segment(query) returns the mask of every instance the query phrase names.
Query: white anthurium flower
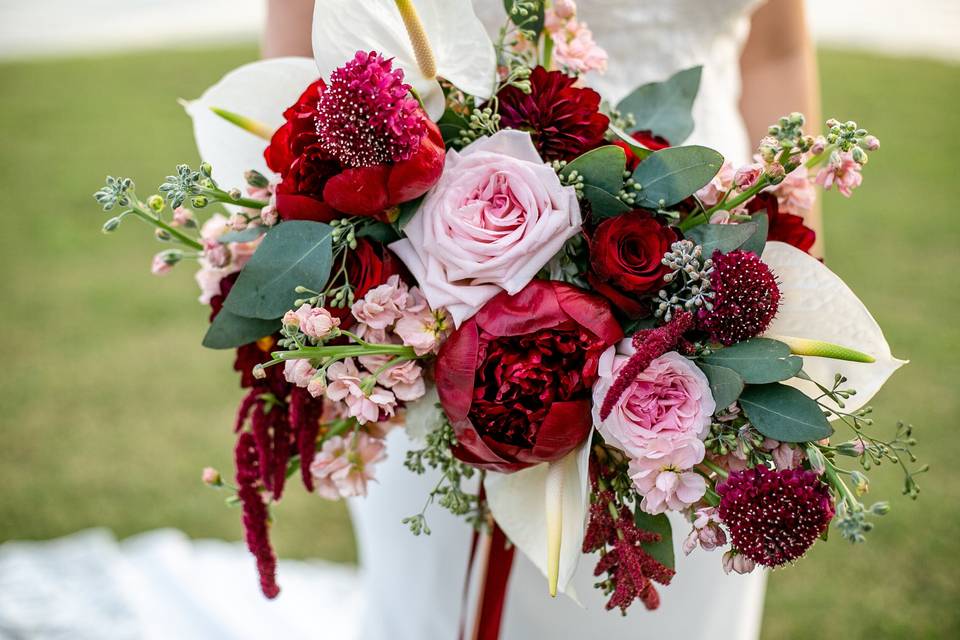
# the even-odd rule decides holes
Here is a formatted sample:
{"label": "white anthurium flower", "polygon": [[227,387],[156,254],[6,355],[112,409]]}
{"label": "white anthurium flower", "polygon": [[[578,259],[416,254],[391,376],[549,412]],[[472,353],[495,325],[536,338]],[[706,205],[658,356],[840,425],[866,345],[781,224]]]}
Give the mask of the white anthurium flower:
{"label": "white anthurium flower", "polygon": [[489,98],[494,88],[496,65],[494,47],[483,25],[474,12],[471,0],[326,0],[316,3],[313,26],[313,48],[317,66],[322,77],[328,78],[333,71],[355,56],[356,51],[375,51],[393,60],[395,66],[403,70],[405,79],[419,95],[432,119],[437,120],[444,112],[444,96],[436,77],[443,77],[466,93],[482,98]]}
{"label": "white anthurium flower", "polygon": [[[263,154],[270,135],[284,123],[283,112],[296,101],[306,88],[319,77],[314,61],[304,57],[289,57],[260,61],[242,66],[228,73],[218,82],[205,91],[201,97],[185,104],[186,111],[193,119],[195,139],[201,158],[212,165],[214,178],[223,190],[246,188],[244,173],[252,168],[269,178],[276,177],[266,166]],[[214,112],[213,108],[240,115],[246,123],[239,126]]]}
{"label": "white anthurium flower", "polygon": [[[821,262],[791,245],[779,242],[767,242],[761,258],[777,276],[782,297],[780,309],[763,336],[775,339],[781,338],[789,344],[797,338],[830,343],[862,352],[872,358],[874,362],[859,362],[806,355],[801,350],[793,349],[805,356],[803,369],[811,378],[827,388],[832,387],[835,374],[839,373],[849,379],[842,388],[853,388],[858,393],[845,401],[844,411],[852,412],[865,406],[896,370],[907,362],[894,357],[880,327],[865,306],[848,286]],[[794,378],[787,382],[813,398],[823,394],[812,382]],[[827,397],[822,401],[834,405]]]}
{"label": "white anthurium flower", "polygon": [[484,485],[491,514],[513,544],[533,562],[548,579],[548,588],[552,596],[561,591],[577,600],[570,583],[575,573],[580,556],[589,504],[589,481],[588,470],[591,439],[589,436],[582,445],[560,460],[550,463],[544,463],[510,474],[487,472]]}

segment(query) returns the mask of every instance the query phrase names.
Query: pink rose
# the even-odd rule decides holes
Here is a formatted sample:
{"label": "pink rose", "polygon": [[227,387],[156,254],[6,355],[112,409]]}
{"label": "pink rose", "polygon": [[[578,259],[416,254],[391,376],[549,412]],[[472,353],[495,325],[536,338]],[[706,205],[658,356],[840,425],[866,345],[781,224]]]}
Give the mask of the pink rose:
{"label": "pink rose", "polygon": [[638,493],[643,496],[640,507],[645,512],[655,515],[670,510],[683,510],[699,501],[706,493],[706,481],[701,475],[691,470],[693,466],[702,461],[705,454],[705,447],[702,441],[694,438],[685,440],[679,443],[667,441],[658,441],[640,457],[630,461],[628,471]]}
{"label": "pink rose", "polygon": [[615,347],[610,347],[600,358],[598,369],[598,380],[593,387],[594,423],[600,433],[608,443],[622,450],[635,459],[643,457],[650,448],[661,443],[680,442],[702,439],[707,433],[716,407],[706,376],[690,361],[676,352],[669,352],[652,361],[650,365],[629,384],[606,420],[600,420],[599,411],[605,397],[620,369],[635,351],[629,340],[625,340]]}
{"label": "pink rose", "polygon": [[443,173],[405,229],[408,237],[390,245],[417,280],[432,308],[447,308],[457,326],[470,317],[486,302],[503,290],[513,295],[522,289],[581,227],[581,216],[574,189],[562,185],[553,169],[542,162],[527,132],[516,130],[501,130],[492,136],[479,139],[462,150],[448,152]]}

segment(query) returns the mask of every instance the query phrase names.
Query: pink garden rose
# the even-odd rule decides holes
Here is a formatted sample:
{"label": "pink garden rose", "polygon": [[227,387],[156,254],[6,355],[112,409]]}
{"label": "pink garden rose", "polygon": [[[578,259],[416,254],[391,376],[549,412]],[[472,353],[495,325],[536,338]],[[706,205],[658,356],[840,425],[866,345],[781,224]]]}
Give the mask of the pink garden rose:
{"label": "pink garden rose", "polygon": [[349,437],[333,436],[324,442],[321,451],[317,452],[310,466],[310,472],[313,477],[316,492],[325,499],[336,500],[342,497],[366,496],[368,483],[374,479],[374,466],[386,457],[384,442],[361,431]]}
{"label": "pink garden rose", "polygon": [[658,439],[641,457],[630,461],[628,471],[638,493],[643,496],[640,507],[644,512],[656,515],[669,510],[683,510],[699,501],[706,493],[706,482],[703,476],[690,469],[704,459],[705,447],[700,439],[687,439],[677,443]]}
{"label": "pink garden rose", "polygon": [[459,152],[448,151],[443,173],[405,229],[408,237],[389,245],[414,276],[432,308],[446,308],[457,326],[470,317],[486,302],[503,290],[513,295],[521,290],[581,227],[581,216],[574,189],[561,184],[554,170],[540,159],[528,133],[517,130],[501,130],[492,136],[479,139]]}
{"label": "pink garden rose", "polygon": [[676,352],[668,352],[652,361],[648,368],[636,377],[628,386],[606,420],[600,420],[599,410],[607,393],[621,368],[635,351],[629,340],[625,340],[610,348],[599,358],[598,379],[593,389],[594,423],[606,442],[624,451],[633,459],[641,458],[653,447],[673,442],[679,443],[702,439],[708,432],[712,415],[716,408],[706,376],[690,361]]}

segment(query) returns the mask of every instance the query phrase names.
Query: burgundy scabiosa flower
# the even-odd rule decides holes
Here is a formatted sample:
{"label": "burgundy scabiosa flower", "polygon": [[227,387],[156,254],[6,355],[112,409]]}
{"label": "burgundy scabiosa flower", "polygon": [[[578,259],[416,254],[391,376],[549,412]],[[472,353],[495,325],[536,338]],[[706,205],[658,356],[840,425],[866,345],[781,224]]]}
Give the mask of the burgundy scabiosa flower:
{"label": "burgundy scabiosa flower", "polygon": [[721,499],[718,511],[721,520],[729,530],[734,547],[741,553],[759,564],[775,568],[802,556],[825,530],[835,513],[833,503],[828,488],[813,471],[798,469],[773,471],[762,465],[751,469],[731,473],[727,480],[716,486]]}
{"label": "burgundy scabiosa flower", "polygon": [[777,313],[780,301],[780,291],[775,278],[769,267],[755,253],[738,250],[724,254],[716,250],[713,255],[714,271],[711,278],[715,296],[712,309],[701,309],[698,317],[701,328],[709,333],[712,339],[728,346],[759,335],[767,328]]}
{"label": "burgundy scabiosa flower", "polygon": [[550,71],[538,66],[532,72],[529,79],[532,91],[528,94],[513,86],[504,87],[497,95],[502,126],[529,132],[541,156],[545,161],[558,160],[571,160],[585,152],[604,144],[604,135],[609,124],[609,118],[599,111],[600,95],[592,89],[574,86],[577,79],[558,71]]}

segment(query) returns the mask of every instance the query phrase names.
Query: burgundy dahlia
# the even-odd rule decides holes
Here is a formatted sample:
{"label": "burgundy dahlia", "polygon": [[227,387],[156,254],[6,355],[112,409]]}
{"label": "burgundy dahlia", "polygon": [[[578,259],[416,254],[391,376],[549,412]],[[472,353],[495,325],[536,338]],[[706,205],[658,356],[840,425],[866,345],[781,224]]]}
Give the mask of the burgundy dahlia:
{"label": "burgundy dahlia", "polygon": [[769,267],[754,253],[740,250],[724,254],[718,251],[713,253],[714,272],[711,279],[715,295],[712,310],[703,309],[699,313],[699,323],[701,328],[709,333],[712,339],[728,346],[759,335],[768,327],[778,311],[780,300],[780,292],[775,278]]}
{"label": "burgundy dahlia", "polygon": [[828,488],[813,471],[798,469],[773,471],[761,465],[752,469],[731,473],[727,480],[716,487],[721,499],[718,512],[722,522],[729,530],[733,545],[739,552],[762,565],[775,567],[800,558],[826,529],[835,513],[833,503]]}
{"label": "burgundy dahlia", "polygon": [[497,94],[501,126],[528,131],[543,160],[571,160],[585,152],[604,144],[604,136],[609,124],[609,118],[599,111],[601,96],[592,89],[574,86],[577,79],[558,71],[548,71],[542,67],[535,67],[530,76],[531,92],[527,94],[513,86],[506,87]]}

